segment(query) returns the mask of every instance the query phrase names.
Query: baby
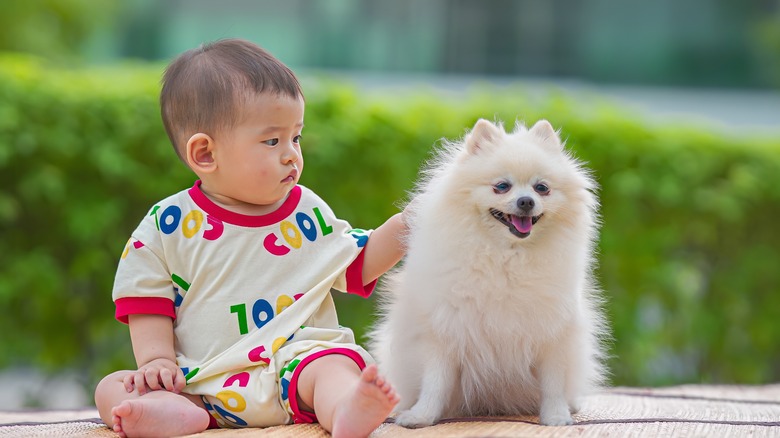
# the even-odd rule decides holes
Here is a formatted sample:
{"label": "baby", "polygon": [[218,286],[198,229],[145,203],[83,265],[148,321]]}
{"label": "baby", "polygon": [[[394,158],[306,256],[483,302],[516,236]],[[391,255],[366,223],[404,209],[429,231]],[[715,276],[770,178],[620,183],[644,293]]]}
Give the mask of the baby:
{"label": "baby", "polygon": [[117,319],[128,324],[138,370],[118,371],[104,378],[96,388],[95,401],[103,421],[121,436],[165,436],[191,434],[218,427],[261,427],[285,424],[318,422],[336,437],[366,436],[383,422],[399,400],[394,388],[379,374],[369,354],[356,344],[352,330],[339,325],[330,289],[368,297],[378,278],[403,257],[402,236],[405,230],[400,212],[372,232],[353,228],[335,216],[327,204],[308,188],[297,184],[305,166],[300,143],[304,120],[304,98],[297,78],[287,67],[264,50],[246,40],[221,40],[181,54],[166,68],[160,100],[163,123],[178,155],[199,178],[194,185],[155,204],[129,239],[118,266],[113,292]]}

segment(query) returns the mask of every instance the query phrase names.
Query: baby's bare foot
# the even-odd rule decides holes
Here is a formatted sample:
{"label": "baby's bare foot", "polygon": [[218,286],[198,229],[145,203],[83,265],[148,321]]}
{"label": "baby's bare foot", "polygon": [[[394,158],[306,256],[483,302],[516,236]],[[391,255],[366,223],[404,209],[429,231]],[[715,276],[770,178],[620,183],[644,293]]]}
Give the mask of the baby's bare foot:
{"label": "baby's bare foot", "polygon": [[201,432],[207,429],[209,424],[209,415],[206,411],[180,395],[161,390],[149,393],[137,399],[127,400],[112,409],[113,422],[113,430],[123,438],[134,437],[165,437],[191,434]]}
{"label": "baby's bare foot", "polygon": [[379,375],[376,366],[372,364],[366,367],[363,371],[360,378],[347,402],[339,406],[334,414],[332,436],[336,438],[365,438],[384,421],[398,402],[399,398],[392,386]]}

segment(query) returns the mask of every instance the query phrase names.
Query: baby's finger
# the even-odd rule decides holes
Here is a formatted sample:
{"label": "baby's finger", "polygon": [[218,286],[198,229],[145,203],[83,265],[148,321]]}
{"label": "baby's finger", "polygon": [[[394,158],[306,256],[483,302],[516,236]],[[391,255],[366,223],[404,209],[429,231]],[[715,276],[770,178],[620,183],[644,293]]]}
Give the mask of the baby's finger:
{"label": "baby's finger", "polygon": [[164,368],[160,370],[159,377],[160,382],[165,389],[169,391],[173,391],[174,387],[173,380],[173,376],[170,369]]}
{"label": "baby's finger", "polygon": [[147,390],[146,382],[144,377],[144,373],[139,371],[139,372],[134,373],[133,377],[134,379],[134,383],[135,387],[140,395],[146,394]]}
{"label": "baby's finger", "polygon": [[123,383],[125,388],[128,393],[133,391],[135,387],[133,383],[134,377],[134,373],[128,373],[123,379]]}
{"label": "baby's finger", "polygon": [[186,385],[186,379],[181,369],[177,369],[177,370],[174,376],[174,392],[178,393],[182,391]]}
{"label": "baby's finger", "polygon": [[157,390],[161,389],[159,378],[159,374],[158,370],[151,369],[147,369],[145,373],[145,380],[147,384],[151,390]]}

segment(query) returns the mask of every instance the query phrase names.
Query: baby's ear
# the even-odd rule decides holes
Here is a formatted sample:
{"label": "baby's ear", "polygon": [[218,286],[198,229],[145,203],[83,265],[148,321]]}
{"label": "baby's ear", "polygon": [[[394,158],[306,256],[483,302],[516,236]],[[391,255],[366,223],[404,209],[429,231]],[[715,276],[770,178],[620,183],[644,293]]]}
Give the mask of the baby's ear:
{"label": "baby's ear", "polygon": [[185,148],[185,160],[192,170],[197,173],[201,172],[206,173],[213,172],[216,167],[213,146],[214,148],[214,141],[209,135],[202,133],[195,133],[188,141]]}
{"label": "baby's ear", "polygon": [[563,146],[561,142],[558,134],[547,120],[539,120],[528,132],[539,139],[543,145],[553,148],[556,150],[562,150]]}
{"label": "baby's ear", "polygon": [[471,131],[466,138],[465,142],[467,151],[471,154],[476,154],[497,140],[501,136],[502,132],[496,125],[484,119],[479,119]]}

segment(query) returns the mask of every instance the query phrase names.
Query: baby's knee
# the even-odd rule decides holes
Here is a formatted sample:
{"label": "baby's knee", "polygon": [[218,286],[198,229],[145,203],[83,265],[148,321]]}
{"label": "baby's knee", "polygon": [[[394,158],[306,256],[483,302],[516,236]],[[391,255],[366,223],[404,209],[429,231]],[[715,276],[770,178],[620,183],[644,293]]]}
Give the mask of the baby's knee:
{"label": "baby's knee", "polygon": [[121,371],[116,371],[106,376],[97,384],[96,388],[96,392],[105,390],[107,387],[116,385],[118,383],[124,384],[124,378],[128,375],[133,373],[133,371],[127,370],[119,370]]}
{"label": "baby's knee", "polygon": [[111,418],[110,413],[111,409],[123,399],[129,396],[124,386],[124,378],[133,371],[123,370],[112,373],[103,378],[96,386],[94,395],[95,403],[104,421]]}

